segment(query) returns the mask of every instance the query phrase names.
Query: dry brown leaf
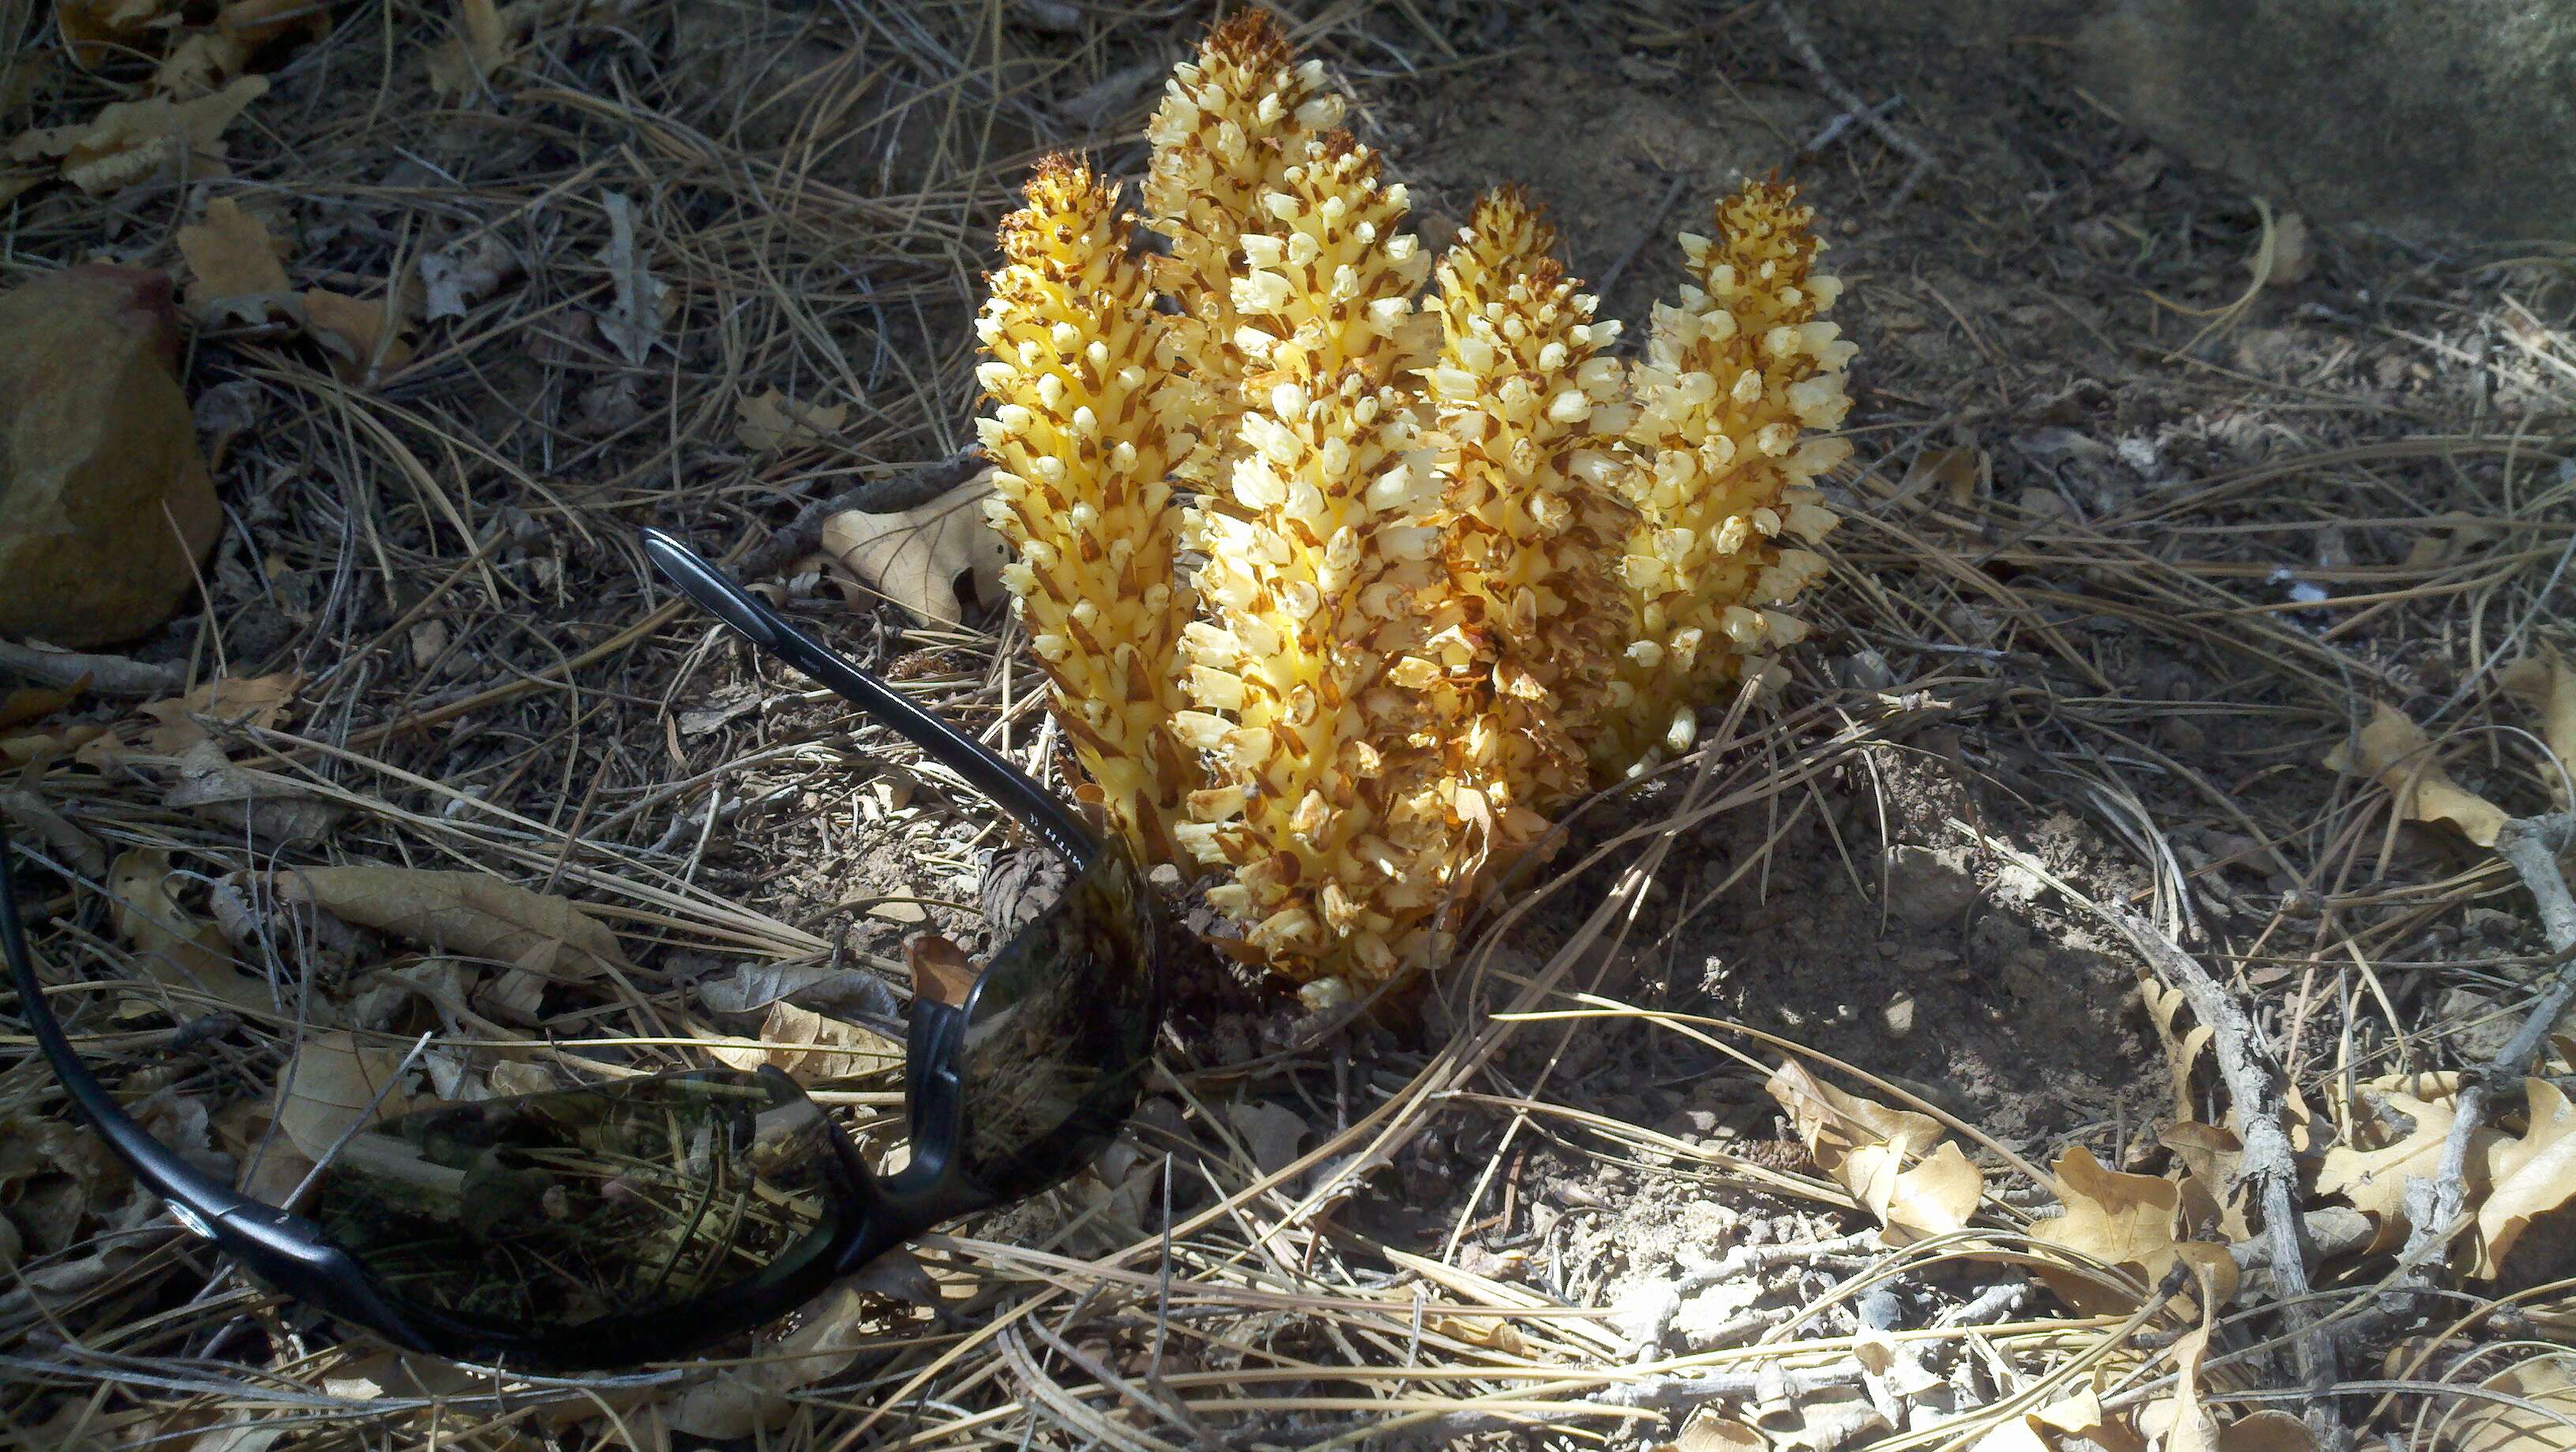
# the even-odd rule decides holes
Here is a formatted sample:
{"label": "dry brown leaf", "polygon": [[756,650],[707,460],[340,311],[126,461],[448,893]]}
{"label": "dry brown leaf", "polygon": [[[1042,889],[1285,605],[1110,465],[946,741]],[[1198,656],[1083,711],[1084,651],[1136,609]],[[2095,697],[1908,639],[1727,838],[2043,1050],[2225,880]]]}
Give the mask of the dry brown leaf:
{"label": "dry brown leaf", "polygon": [[405,336],[407,329],[398,316],[389,323],[387,302],[382,299],[360,299],[316,288],[300,294],[309,334],[331,353],[335,372],[347,381],[377,380],[397,373],[413,358],[415,349]]}
{"label": "dry brown leaf", "polygon": [[[164,987],[209,998],[217,1005],[259,1014],[271,1013],[276,1006],[267,984],[238,970],[230,944],[217,925],[182,910],[171,886],[172,863],[164,852],[137,847],[120,854],[110,869],[109,887],[114,899],[115,930],[135,951],[139,965]],[[178,1012],[184,1019],[209,1010],[190,998],[178,999]],[[157,1010],[163,1006],[158,996],[145,996],[142,1002]]]}
{"label": "dry brown leaf", "polygon": [[902,1067],[904,1047],[864,1027],[822,1015],[780,999],[770,1004],[757,1041],[729,1039],[709,1043],[709,1055],[731,1067],[748,1071],[768,1065],[777,1067],[799,1083],[808,1085],[825,1080],[845,1079]]}
{"label": "dry brown leaf", "polygon": [[[261,218],[243,211],[232,198],[219,196],[208,203],[204,222],[179,229],[176,242],[191,274],[187,297],[190,308],[200,319],[210,319],[219,311],[238,312],[242,309],[220,307],[237,300],[283,298],[290,286],[274,240]],[[264,301],[252,304],[252,318],[264,316],[267,305]]]}
{"label": "dry brown leaf", "polygon": [[[2576,671],[2557,653],[2544,647],[2539,653],[2516,662],[2498,676],[2501,685],[2543,716],[2542,737],[2567,774],[2576,775]],[[2562,809],[2569,805],[2567,782],[2560,772],[2544,765],[2541,773],[2554,800]]]}
{"label": "dry brown leaf", "polygon": [[2498,1277],[2516,1242],[2533,1221],[2560,1209],[2576,1198],[2576,1112],[2563,1093],[2546,1079],[2532,1078],[2525,1080],[2529,1103],[2528,1126],[2521,1134],[2492,1141],[2485,1156],[2484,1180],[2484,1199],[2476,1201],[2477,1263],[2473,1275],[2489,1279]]}
{"label": "dry brown leaf", "polygon": [[610,241],[595,257],[610,271],[613,293],[611,308],[593,315],[593,323],[602,339],[614,347],[629,364],[640,368],[648,361],[677,304],[669,285],[652,271],[651,243],[639,235],[634,205],[627,195],[611,190],[603,194],[600,203],[610,225]]}
{"label": "dry brown leaf", "polygon": [[2220,1452],[2316,1452],[2316,1440],[2304,1422],[2294,1414],[2274,1408],[2249,1413],[2222,1428],[2219,1440]]}
{"label": "dry brown leaf", "polygon": [[567,899],[544,895],[481,872],[361,865],[300,869],[281,875],[277,888],[283,901],[312,903],[353,924],[374,928],[430,949],[516,965],[557,943],[561,949],[547,966],[558,978],[587,977],[604,970],[631,968],[612,931]]}
{"label": "dry brown leaf", "polygon": [[269,1100],[247,1099],[238,1101],[213,1115],[210,1124],[216,1143],[230,1155],[236,1166],[234,1188],[269,1205],[287,1206],[292,1193],[313,1166],[313,1162],[282,1133],[275,1132],[276,1106]]}
{"label": "dry brown leaf", "polygon": [[1266,1100],[1226,1103],[1225,1113],[1236,1132],[1243,1137],[1256,1167],[1265,1175],[1278,1172],[1297,1159],[1302,1141],[1311,1129],[1303,1116],[1286,1107]]}
{"label": "dry brown leaf", "polygon": [[106,105],[91,122],[26,132],[9,143],[8,156],[19,163],[59,158],[59,174],[89,195],[102,195],[183,166],[191,181],[226,176],[222,133],[249,104],[268,89],[266,78],[246,75],[210,95],[181,103],[160,96]]}
{"label": "dry brown leaf", "polygon": [[[2364,1144],[2337,1144],[2325,1150],[2316,1177],[2317,1194],[2340,1196],[2376,1222],[2378,1234],[2367,1250],[2375,1254],[2401,1243],[2411,1226],[2405,1210],[2406,1180],[2411,1176],[2431,1179],[2437,1171],[2457,1111],[2449,1099],[2456,1091],[2456,1076],[2448,1084],[2417,1082],[2412,1087],[2426,1091],[2420,1096],[2387,1079],[2362,1084],[2362,1099],[2343,1116],[2365,1139]],[[2466,1172],[2473,1192],[2482,1188],[2488,1153],[2500,1134],[2484,1126],[2472,1136]],[[2412,1129],[2392,1134],[2379,1129],[2389,1116],[2402,1116],[2412,1122]]]}
{"label": "dry brown leaf", "polygon": [[326,0],[226,0],[217,13],[215,25],[220,32],[236,37],[252,48],[263,46],[302,30],[308,40],[320,40],[328,35],[332,24],[331,9]]}
{"label": "dry brown leaf", "polygon": [[529,18],[519,4],[502,9],[489,0],[457,0],[455,31],[434,49],[426,62],[433,92],[443,97],[459,96],[479,89],[511,58],[517,34],[523,31]]}
{"label": "dry brown leaf", "polygon": [[788,446],[819,443],[842,427],[850,411],[847,403],[827,406],[796,402],[773,387],[756,397],[747,395],[738,400],[737,439],[751,452],[765,452]]}
{"label": "dry brown leaf", "polygon": [[2308,225],[2301,213],[2283,213],[2274,224],[2269,252],[2259,251],[2248,265],[2258,268],[2258,280],[2264,287],[2291,287],[2307,279],[2313,271],[2315,258]]}
{"label": "dry brown leaf", "polygon": [[0,296],[0,438],[0,632],[80,648],[130,638],[163,622],[195,582],[194,565],[215,539],[221,517],[186,400],[169,368],[179,339],[165,275],[126,268],[82,266],[40,278]]}
{"label": "dry brown leaf", "polygon": [[[2219,1305],[2235,1292],[2236,1268],[2224,1245],[2183,1239],[2178,1220],[2182,1191],[2175,1182],[2156,1177],[2123,1173],[2104,1168],[2082,1145],[2066,1150],[2053,1168],[2065,1215],[2033,1224],[2032,1237],[2130,1271],[2152,1288],[2178,1263],[2189,1264],[2195,1275],[2215,1286]],[[2043,1277],[2071,1303],[2096,1314],[2134,1309],[2109,1297],[2101,1285],[2090,1278],[2042,1270]]]}
{"label": "dry brown leaf", "polygon": [[415,1098],[397,1078],[406,1055],[401,1049],[363,1045],[347,1030],[333,1030],[306,1038],[280,1077],[275,1110],[278,1130],[309,1160],[320,1163],[353,1128],[406,1113]]}
{"label": "dry brown leaf", "polygon": [[[889,514],[844,512],[825,519],[821,537],[823,550],[845,571],[926,619],[956,624],[962,618],[957,580],[970,575],[975,596],[981,602],[999,600],[1000,572],[1007,557],[1005,544],[984,517],[983,502],[991,490],[989,470],[916,508]],[[866,597],[844,585],[855,607]]]}
{"label": "dry brown leaf", "polygon": [[55,0],[54,17],[67,52],[82,69],[94,69],[119,53],[158,50],[160,37],[181,23],[179,0]]}
{"label": "dry brown leaf", "polygon": [[92,677],[85,674],[72,684],[58,687],[37,686],[14,688],[0,693],[0,730],[40,720],[72,705],[89,684]]}
{"label": "dry brown leaf", "polygon": [[248,69],[250,49],[241,38],[218,31],[202,31],[184,37],[161,62],[147,86],[152,93],[182,101],[212,94],[224,83]]}
{"label": "dry brown leaf", "polygon": [[161,723],[147,733],[142,746],[147,753],[176,757],[210,739],[205,722],[264,730],[275,729],[285,720],[302,680],[300,672],[290,671],[252,678],[221,678],[201,684],[180,697],[143,705],[137,712]]}
{"label": "dry brown leaf", "polygon": [[1704,1405],[1687,1420],[1674,1441],[1666,1445],[1667,1452],[1766,1452],[1769,1444],[1760,1431]]}
{"label": "dry brown leaf", "polygon": [[2383,702],[2374,702],[2372,721],[2358,733],[2357,742],[2339,743],[2330,750],[2323,764],[2340,772],[2371,775],[2391,791],[2401,818],[2420,822],[2449,821],[2477,846],[2492,847],[2508,815],[2489,801],[2454,784],[2440,763],[2431,742],[2414,722]]}
{"label": "dry brown leaf", "polygon": [[866,1293],[858,1286],[845,1286],[807,1309],[797,1329],[765,1352],[721,1372],[666,1404],[670,1429],[694,1438],[736,1440],[782,1425],[796,1409],[791,1393],[840,1375],[872,1336]]}
{"label": "dry brown leaf", "polygon": [[2187,1031],[2177,1031],[2175,1022],[2187,1005],[2187,994],[2179,987],[2166,988],[2152,980],[2142,980],[2140,990],[2164,1048],[2173,1096],[2173,1115],[2178,1120],[2189,1120],[2196,1110],[2190,1085],[2196,1060],[2215,1035],[2209,1025],[2196,1024]]}
{"label": "dry brown leaf", "polygon": [[2553,1350],[2502,1369],[2480,1383],[2481,1388],[2531,1404],[2530,1409],[2485,1399],[2464,1399],[2438,1429],[2430,1444],[2434,1452],[2565,1452],[2576,1445],[2576,1352]]}
{"label": "dry brown leaf", "polygon": [[1962,1229],[1975,1212],[1982,1193],[1982,1176],[1930,1116],[1892,1108],[1833,1089],[1794,1060],[1788,1060],[1764,1086],[1788,1112],[1799,1136],[1820,1167],[1884,1225],[1890,1243],[1901,1244]]}

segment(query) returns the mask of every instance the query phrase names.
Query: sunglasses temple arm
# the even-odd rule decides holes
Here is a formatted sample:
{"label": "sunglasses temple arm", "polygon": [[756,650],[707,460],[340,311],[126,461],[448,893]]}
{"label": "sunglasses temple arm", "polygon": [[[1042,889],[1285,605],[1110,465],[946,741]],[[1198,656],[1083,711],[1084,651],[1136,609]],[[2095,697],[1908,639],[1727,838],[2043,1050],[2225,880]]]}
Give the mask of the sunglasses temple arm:
{"label": "sunglasses temple arm", "polygon": [[729,579],[671,535],[648,526],[639,533],[648,558],[684,594],[761,649],[874,716],[992,800],[1081,869],[1088,866],[1097,848],[1091,833],[1060,801],[993,751],[893,691],[881,681],[825,647]]}
{"label": "sunglasses temple arm", "polygon": [[153,1138],[119,1106],[113,1096],[77,1056],[47,1002],[31,960],[12,879],[16,853],[4,830],[0,830],[0,941],[29,1031],[73,1102],[110,1146],[157,1195],[208,1222],[242,1209],[263,1209],[192,1165]]}

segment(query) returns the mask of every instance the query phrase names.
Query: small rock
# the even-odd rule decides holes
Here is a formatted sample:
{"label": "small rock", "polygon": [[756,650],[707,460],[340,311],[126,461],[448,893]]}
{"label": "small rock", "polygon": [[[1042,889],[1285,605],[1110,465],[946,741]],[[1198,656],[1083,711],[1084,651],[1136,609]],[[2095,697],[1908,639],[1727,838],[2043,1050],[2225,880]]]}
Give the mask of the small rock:
{"label": "small rock", "polygon": [[1901,1040],[1910,1035],[1915,1026],[1916,1002],[1912,995],[1900,993],[1881,1008],[1881,1017],[1889,1036]]}
{"label": "small rock", "polygon": [[1899,919],[1917,928],[1933,928],[1953,922],[1975,905],[1982,894],[1974,878],[1927,847],[1906,845],[1895,848],[1889,864],[1888,908]]}

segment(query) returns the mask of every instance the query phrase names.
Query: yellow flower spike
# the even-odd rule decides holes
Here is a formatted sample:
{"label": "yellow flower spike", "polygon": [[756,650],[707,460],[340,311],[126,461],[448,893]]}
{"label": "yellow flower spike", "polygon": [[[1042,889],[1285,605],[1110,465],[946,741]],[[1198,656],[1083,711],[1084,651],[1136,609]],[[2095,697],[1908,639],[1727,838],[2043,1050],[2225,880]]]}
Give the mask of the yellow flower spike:
{"label": "yellow flower spike", "polygon": [[1315,141],[1262,202],[1269,228],[1241,239],[1246,264],[1233,286],[1248,356],[1254,358],[1228,497],[1203,509],[1201,590],[1215,617],[1188,629],[1186,688],[1201,709],[1178,717],[1180,736],[1215,761],[1216,785],[1193,795],[1180,839],[1206,861],[1232,864],[1236,880],[1209,893],[1210,902],[1247,927],[1245,943],[1289,976],[1381,980],[1427,957],[1461,850],[1441,761],[1446,734],[1430,707],[1443,671],[1431,654],[1422,596],[1442,578],[1441,480],[1409,385],[1424,332],[1409,303],[1428,264],[1403,232],[1404,193],[1379,184],[1375,156],[1338,133]]}
{"label": "yellow flower spike", "polygon": [[1195,61],[1178,65],[1147,131],[1153,150],[1143,196],[1149,227],[1170,239],[1171,252],[1150,263],[1156,288],[1182,305],[1171,332],[1173,355],[1199,394],[1192,410],[1198,445],[1178,462],[1182,478],[1220,488],[1235,445],[1247,362],[1235,343],[1239,321],[1232,304],[1230,267],[1244,232],[1268,229],[1258,200],[1283,185],[1287,169],[1302,159],[1306,142],[1340,121],[1341,99],[1325,90],[1321,62],[1297,63],[1289,42],[1269,12],[1251,9],[1218,26],[1208,35]]}
{"label": "yellow flower spike", "polygon": [[1179,859],[1170,833],[1197,772],[1167,728],[1183,701],[1178,682],[1177,640],[1196,603],[1174,576],[1182,513],[1166,480],[1186,403],[1156,358],[1169,320],[1155,311],[1141,259],[1130,250],[1131,221],[1115,211],[1115,187],[1072,159],[1046,158],[1024,191],[1028,206],[1003,220],[1000,242],[1008,264],[990,278],[991,295],[976,324],[988,358],[977,374],[994,407],[977,423],[981,443],[998,466],[988,513],[1017,556],[1003,574],[1052,689],[1054,711],[1113,823],[1149,862]]}
{"label": "yellow flower spike", "polygon": [[1804,625],[1778,610],[1826,571],[1823,558],[1795,545],[1816,542],[1837,523],[1811,483],[1849,456],[1848,442],[1801,435],[1839,426],[1849,407],[1841,377],[1855,349],[1820,317],[1840,295],[1840,281],[1811,270],[1821,243],[1812,232],[1813,208],[1797,205],[1794,185],[1750,181],[1715,206],[1714,236],[1680,239],[1698,286],[1685,286],[1680,306],[1656,305],[1647,357],[1631,376],[1637,411],[1628,439],[1647,467],[1616,477],[1640,515],[1620,567],[1638,622],[1594,754],[1605,767],[1623,765],[1660,744],[1687,745],[1689,711],[1728,683],[1759,671],[1769,655],[1804,635]]}
{"label": "yellow flower spike", "polygon": [[1475,725],[1456,736],[1459,779],[1484,791],[1503,849],[1518,848],[1544,828],[1545,818],[1589,787],[1586,752],[1630,618],[1615,571],[1635,513],[1600,481],[1629,467],[1620,437],[1630,421],[1621,366],[1600,353],[1620,332],[1616,321],[1591,322],[1596,299],[1579,293],[1552,255],[1557,234],[1518,187],[1506,187],[1479,198],[1460,237],[1439,263],[1436,308],[1443,333],[1438,357],[1425,374],[1446,448],[1453,527],[1446,560],[1451,587],[1440,622],[1456,621],[1473,656],[1465,671]]}

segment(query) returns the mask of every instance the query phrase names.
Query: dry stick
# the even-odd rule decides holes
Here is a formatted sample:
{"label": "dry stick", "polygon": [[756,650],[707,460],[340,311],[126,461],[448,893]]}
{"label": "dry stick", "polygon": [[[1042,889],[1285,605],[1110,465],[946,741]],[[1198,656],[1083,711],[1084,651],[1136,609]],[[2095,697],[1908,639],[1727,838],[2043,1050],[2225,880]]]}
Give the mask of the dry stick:
{"label": "dry stick", "polygon": [[1912,168],[1886,205],[1889,212],[1901,207],[1922,182],[1942,169],[1932,153],[1845,85],[1828,68],[1804,27],[1791,15],[1782,0],[1773,0],[1769,12],[1782,30],[1794,54],[1810,70],[1823,90],[1861,125],[1912,162]]}
{"label": "dry stick", "polygon": [[864,483],[820,501],[805,504],[794,519],[745,554],[733,569],[742,578],[759,579],[820,548],[823,523],[834,514],[851,511],[886,513],[915,507],[967,481],[985,465],[981,453],[973,448],[891,478]]}
{"label": "dry stick", "polygon": [[2484,1123],[2490,1100],[2501,1090],[2522,1085],[2550,1031],[2576,998],[2576,903],[2557,864],[2557,857],[2576,841],[2576,812],[2510,820],[2499,830],[2495,850],[2513,868],[2536,902],[2544,934],[2560,962],[2521,1028],[2484,1067],[2465,1077],[2456,1099],[2456,1116],[2447,1136],[2437,1172],[2427,1192],[2421,1182],[2410,1184],[2407,1207],[2412,1227],[2398,1266],[2399,1285],[2428,1285],[2431,1264],[2441,1259],[2460,1227],[2466,1195],[2465,1174],[2472,1139]]}
{"label": "dry stick", "polygon": [[2106,904],[2103,909],[2166,979],[2182,989],[2196,1017],[2210,1029],[2221,1077],[2237,1109],[2242,1145],[2238,1174],[2253,1184],[2271,1251],[2268,1270],[2274,1295],[2288,1324],[2301,1381],[2311,1395],[2311,1427],[2327,1445],[2340,1445],[2340,1418],[2330,1392],[2342,1378],[2335,1338],[2314,1315],[2309,1275],[2314,1261],[2304,1219],[2294,1199],[2299,1182],[2295,1154],[2284,1121],[2287,1078],[2241,1004],[2198,961],[2146,919],[2117,904]]}
{"label": "dry stick", "polygon": [[123,657],[95,655],[23,645],[0,640],[0,667],[33,680],[57,686],[70,686],[85,680],[94,695],[148,699],[175,696],[185,685],[185,673],[176,666],[148,664]]}

